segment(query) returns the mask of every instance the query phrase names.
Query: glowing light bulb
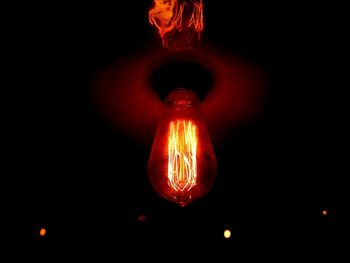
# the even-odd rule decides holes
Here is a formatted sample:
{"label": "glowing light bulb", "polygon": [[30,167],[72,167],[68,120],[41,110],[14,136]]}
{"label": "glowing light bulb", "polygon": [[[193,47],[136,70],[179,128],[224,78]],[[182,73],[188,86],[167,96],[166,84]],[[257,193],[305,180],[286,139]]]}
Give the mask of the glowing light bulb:
{"label": "glowing light bulb", "polygon": [[204,27],[203,8],[203,0],[170,0],[166,1],[162,0],[154,0],[153,6],[149,11],[149,23],[156,28],[162,40],[163,47],[174,50],[184,50],[193,49],[199,41]]}
{"label": "glowing light bulb", "polygon": [[39,232],[40,236],[42,236],[42,237],[46,235],[46,229],[45,228],[41,228]]}
{"label": "glowing light bulb", "polygon": [[217,170],[216,160],[207,128],[201,116],[199,99],[192,91],[184,89],[176,89],[170,93],[166,99],[164,112],[157,129],[148,163],[148,176],[153,187],[161,196],[182,206],[202,197],[210,191],[215,181]]}
{"label": "glowing light bulb", "polygon": [[231,237],[231,231],[228,229],[227,228],[224,232],[224,236],[227,240],[228,239]]}

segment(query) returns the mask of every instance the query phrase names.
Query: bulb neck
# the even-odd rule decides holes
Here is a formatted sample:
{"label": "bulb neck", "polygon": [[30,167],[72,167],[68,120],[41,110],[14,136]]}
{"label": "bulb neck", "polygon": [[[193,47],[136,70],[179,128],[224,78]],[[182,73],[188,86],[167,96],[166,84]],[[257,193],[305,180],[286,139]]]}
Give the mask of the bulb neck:
{"label": "bulb neck", "polygon": [[169,107],[175,108],[178,110],[184,109],[185,110],[199,105],[200,103],[198,98],[196,94],[192,91],[188,89],[184,88],[177,88],[169,93],[165,101],[165,105]]}

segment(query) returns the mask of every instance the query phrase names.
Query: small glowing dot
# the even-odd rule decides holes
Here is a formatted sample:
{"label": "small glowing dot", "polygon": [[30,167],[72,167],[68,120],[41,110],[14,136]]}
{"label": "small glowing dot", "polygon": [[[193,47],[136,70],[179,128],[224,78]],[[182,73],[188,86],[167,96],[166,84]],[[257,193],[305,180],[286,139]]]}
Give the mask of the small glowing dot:
{"label": "small glowing dot", "polygon": [[323,210],[322,213],[322,215],[326,216],[328,213],[328,211],[327,210]]}
{"label": "small glowing dot", "polygon": [[46,234],[46,229],[45,228],[41,228],[40,231],[40,236],[45,236]]}
{"label": "small glowing dot", "polygon": [[148,218],[144,215],[140,215],[138,218],[139,221],[142,222],[146,221],[147,219]]}
{"label": "small glowing dot", "polygon": [[224,236],[227,240],[228,239],[231,237],[231,231],[227,229],[227,230],[224,231]]}

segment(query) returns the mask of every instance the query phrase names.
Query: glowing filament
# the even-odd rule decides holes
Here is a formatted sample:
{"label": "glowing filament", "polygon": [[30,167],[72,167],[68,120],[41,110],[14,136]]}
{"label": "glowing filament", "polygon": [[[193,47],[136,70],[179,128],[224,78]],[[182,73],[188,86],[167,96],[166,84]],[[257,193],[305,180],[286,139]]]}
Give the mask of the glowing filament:
{"label": "glowing filament", "polygon": [[[197,35],[197,40],[199,40],[204,27],[203,16],[203,4],[202,0],[154,0],[154,4],[149,13],[149,20],[150,24],[156,27],[162,40],[164,47],[168,48],[179,45],[179,43],[171,44],[171,41],[179,42],[183,41],[189,45],[193,38]],[[187,32],[186,40],[170,40],[173,36],[181,32]]]}
{"label": "glowing filament", "polygon": [[189,191],[192,187],[196,185],[197,171],[197,140],[198,142],[196,127],[191,121],[182,120],[178,120],[175,122],[171,122],[170,124],[168,142],[168,177],[170,186],[176,191]]}

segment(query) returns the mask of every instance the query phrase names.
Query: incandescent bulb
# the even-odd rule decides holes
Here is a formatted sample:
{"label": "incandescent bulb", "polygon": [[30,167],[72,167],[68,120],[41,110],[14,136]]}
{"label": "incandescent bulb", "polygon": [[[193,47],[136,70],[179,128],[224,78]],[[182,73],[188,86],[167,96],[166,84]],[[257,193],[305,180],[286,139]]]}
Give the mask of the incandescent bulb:
{"label": "incandescent bulb", "polygon": [[217,170],[216,161],[213,149],[207,128],[202,118],[200,110],[200,104],[197,97],[192,91],[184,89],[176,89],[169,94],[166,99],[164,111],[158,125],[151,152],[148,164],[148,177],[153,187],[162,197],[178,204],[184,206],[193,201],[202,197],[210,191],[215,181]]}
{"label": "incandescent bulb", "polygon": [[186,50],[193,49],[200,39],[204,27],[203,6],[203,0],[193,0],[189,1],[185,0],[172,0],[168,1],[160,0],[154,0],[153,6],[149,11],[149,23],[156,28],[162,40],[163,47],[174,50]]}

